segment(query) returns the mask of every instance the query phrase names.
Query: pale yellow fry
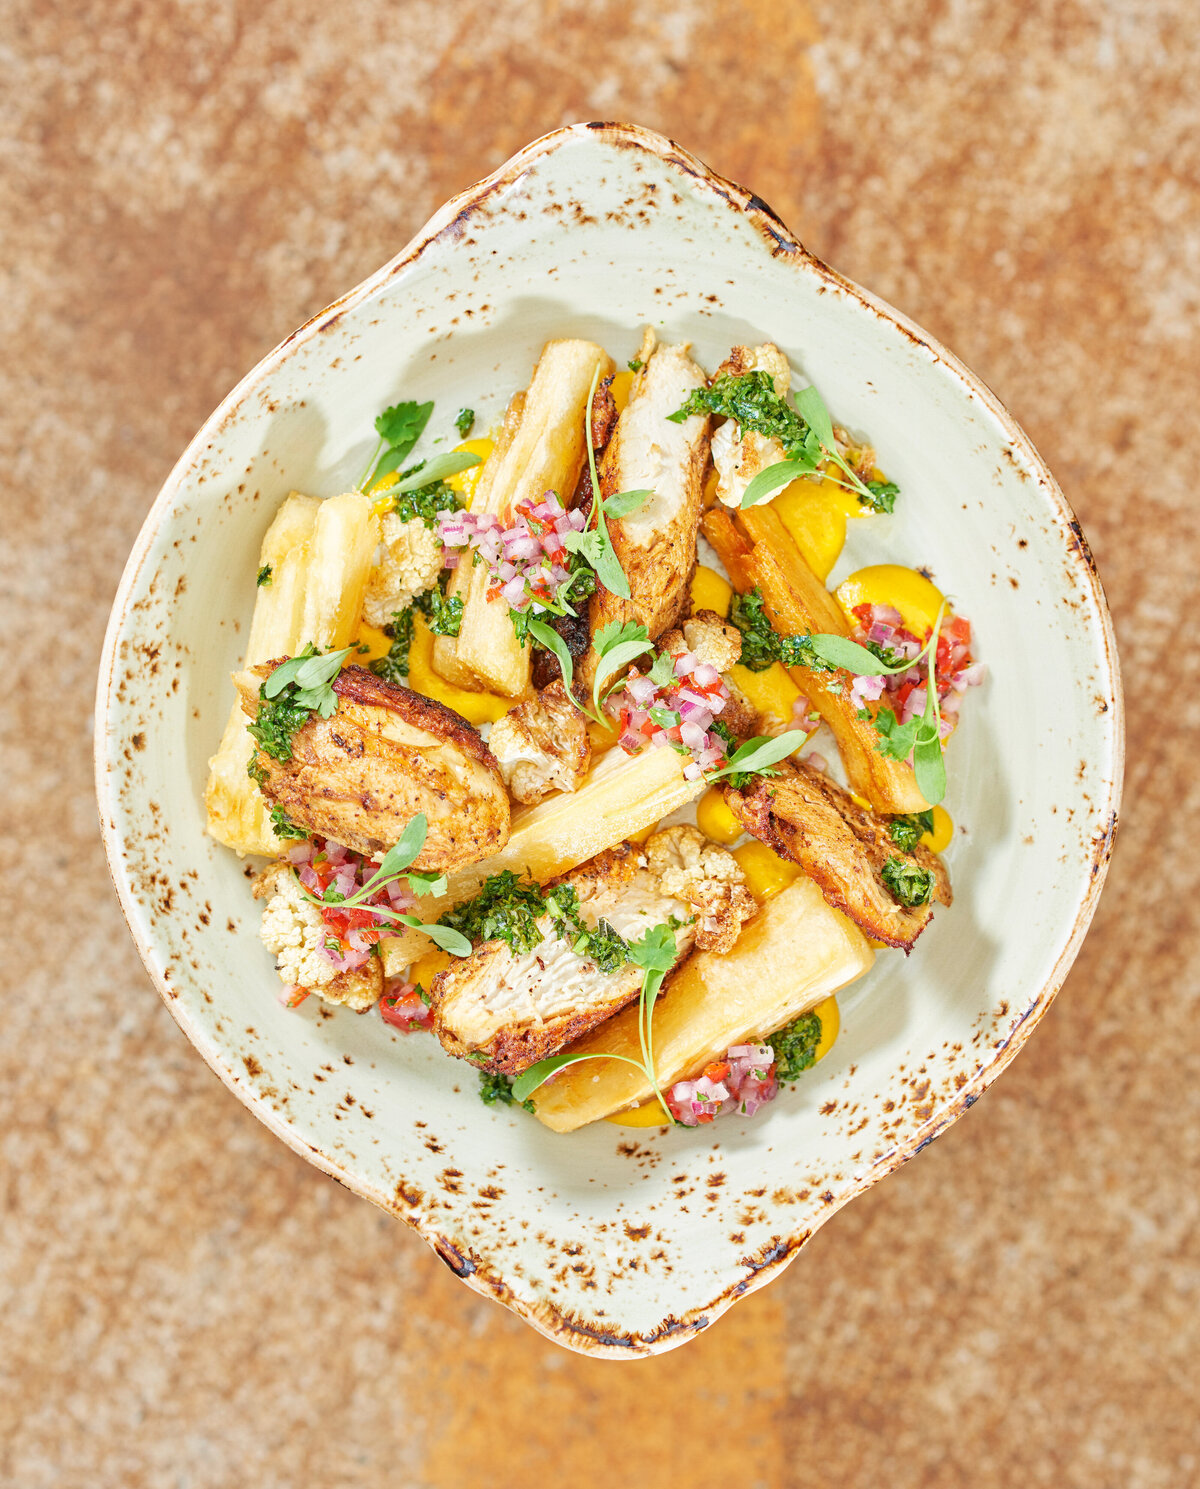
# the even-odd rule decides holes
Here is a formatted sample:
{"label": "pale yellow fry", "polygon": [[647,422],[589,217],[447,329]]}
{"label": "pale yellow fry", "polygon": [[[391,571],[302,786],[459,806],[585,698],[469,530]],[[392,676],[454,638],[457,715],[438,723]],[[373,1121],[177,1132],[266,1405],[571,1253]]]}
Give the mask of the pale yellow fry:
{"label": "pale yellow fry", "polygon": [[[548,341],[543,349],[526,395],[519,427],[504,453],[494,452],[477,488],[475,510],[493,512],[507,523],[522,500],[539,501],[549,489],[557,492],[566,505],[575,489],[586,454],[585,433],[587,398],[597,367],[602,377],[612,373],[614,365],[605,351],[595,343],[579,340]],[[517,643],[506,600],[487,598],[490,576],[483,565],[471,571],[457,649],[457,663],[472,672],[486,688],[514,697],[528,688],[530,676],[530,648]]]}

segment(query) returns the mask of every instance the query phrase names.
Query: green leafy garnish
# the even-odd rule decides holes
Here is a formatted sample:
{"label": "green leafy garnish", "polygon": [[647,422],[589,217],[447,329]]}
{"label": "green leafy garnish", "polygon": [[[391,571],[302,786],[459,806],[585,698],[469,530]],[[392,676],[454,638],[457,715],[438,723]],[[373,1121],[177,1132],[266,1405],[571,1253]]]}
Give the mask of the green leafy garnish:
{"label": "green leafy garnish", "polygon": [[914,907],[928,903],[932,896],[934,881],[932,872],[909,860],[890,856],[881,869],[881,878],[894,899],[903,906]]}
{"label": "green leafy garnish", "polygon": [[461,438],[465,439],[469,434],[475,422],[475,415],[472,409],[464,407],[459,412],[454,421]]}
{"label": "green leafy garnish", "polygon": [[289,819],[281,805],[276,803],[271,806],[270,820],[276,836],[282,840],[304,840],[310,836],[308,830],[298,826]]}
{"label": "green leafy garnish", "polygon": [[918,721],[914,719],[903,725],[899,724],[894,711],[887,707],[881,707],[875,716],[874,725],[879,738],[876,744],[876,752],[888,758],[892,758],[902,762],[907,760],[911,754],[916,741]]}
{"label": "green leafy garnish", "polygon": [[361,491],[366,490],[369,482],[377,480],[397,469],[415,445],[428,422],[434,407],[432,402],[420,404],[413,401],[406,401],[385,409],[374,422],[379,439],[376,449],[357,487]]}
{"label": "green leafy garnish", "polygon": [[685,404],[668,418],[680,423],[691,414],[706,412],[737,420],[740,436],[751,430],[782,445],[786,459],[760,471],[749,483],[740,502],[743,508],[756,504],[799,477],[817,473],[823,458],[832,461],[847,478],[838,482],[854,492],[861,504],[880,512],[892,512],[899,487],[889,482],[864,482],[839,452],[829,412],[815,387],[804,388],[796,395],[795,406],[776,392],[771,375],[757,369],[743,374],[721,374],[709,388],[694,389]]}
{"label": "green leafy garnish", "polygon": [[[512,1078],[498,1072],[479,1071],[480,1089],[480,1098],[486,1104],[495,1104],[512,1105],[515,1101]],[[525,1100],[520,1103],[527,1111],[533,1113],[536,1109],[531,1101]]]}
{"label": "green leafy garnish", "polygon": [[675,657],[666,650],[658,653],[647,675],[656,686],[663,689],[673,686],[676,680],[675,663]]}
{"label": "green leafy garnish", "polygon": [[273,576],[273,566],[268,563],[262,565],[257,572],[256,585],[259,587],[270,586]]}
{"label": "green leafy garnish", "polygon": [[815,1012],[809,1011],[767,1038],[767,1042],[775,1052],[775,1072],[777,1080],[782,1084],[795,1082],[801,1074],[815,1063],[815,1055],[822,1036],[822,1021]]}
{"label": "green leafy garnish", "polygon": [[459,473],[482,463],[479,456],[468,452],[456,452],[452,451],[436,455],[412,468],[394,485],[388,489],[388,494],[400,495],[425,489],[433,484],[443,482],[446,477]]}
{"label": "green leafy garnish", "polygon": [[248,727],[260,751],[283,763],[292,758],[292,738],[316,711],[324,719],[333,715],[337,702],[332,683],[352,649],[348,647],[322,656],[310,643],[299,655],[284,662],[261,684],[258,716]]}
{"label": "green leafy garnish", "polygon": [[459,508],[459,497],[443,480],[435,480],[410,491],[399,491],[398,486],[391,487],[385,494],[394,497],[393,510],[405,523],[419,518],[431,530],[436,529],[438,513],[442,511],[454,512]]}
{"label": "green leafy garnish", "polygon": [[636,357],[631,359],[627,362],[627,367],[630,371],[635,372],[640,371],[644,364],[641,359]]}
{"label": "green leafy garnish", "polygon": [[375,659],[369,665],[374,674],[395,685],[406,686],[409,673],[409,657],[414,635],[414,607],[410,606],[394,613],[390,628],[393,637],[391,647],[386,655]]}
{"label": "green leafy garnish", "polygon": [[911,853],[918,844],[922,836],[933,831],[933,814],[931,809],[918,813],[893,817],[888,824],[888,831],[892,840],[902,851]]}
{"label": "green leafy garnish", "polygon": [[743,595],[734,595],[729,619],[742,634],[741,664],[756,673],[766,670],[777,661],[788,667],[799,666],[819,671],[835,670],[834,666],[819,655],[813,645],[813,638],[808,636],[782,636],[774,628],[764,609],[764,600],[759,586]]}
{"label": "green leafy garnish", "polygon": [[793,730],[774,736],[760,736],[748,740],[737,749],[722,768],[707,773],[704,778],[710,784],[727,777],[730,785],[736,789],[742,789],[757,775],[771,776],[778,774],[772,767],[801,747],[807,738],[805,730]]}
{"label": "green leafy garnish", "polygon": [[428,628],[433,635],[457,637],[461,627],[464,603],[460,596],[447,597],[440,588],[434,588],[417,597],[414,602],[415,607],[426,617]]}
{"label": "green leafy garnish", "polygon": [[598,657],[592,692],[592,717],[602,724],[607,722],[601,710],[601,697],[613,689],[604,686],[610,679],[614,679],[614,686],[620,672],[638,657],[654,648],[645,627],[639,623],[613,621],[600,629],[592,640]]}
{"label": "green leafy garnish", "polygon": [[[504,941],[516,957],[534,951],[548,935],[556,934],[568,943],[576,954],[590,958],[602,972],[614,972],[627,961],[625,942],[609,923],[602,920],[593,931],[582,919],[577,892],[571,884],[563,883],[544,890],[507,869],[489,877],[476,897],[446,912],[440,920],[476,944],[492,940]],[[549,914],[553,929],[544,933],[537,921]]]}
{"label": "green leafy garnish", "polygon": [[436,923],[425,923],[417,916],[396,911],[389,907],[371,902],[371,896],[391,882],[404,876],[416,894],[443,894],[448,886],[444,875],[435,876],[410,869],[410,865],[419,855],[427,839],[428,825],[426,815],[419,812],[406,826],[398,841],[385,855],[379,867],[366,883],[347,896],[340,895],[331,883],[320,896],[300,884],[300,891],[305,898],[318,906],[335,904],[345,908],[365,908],[375,915],[421,929],[442,949],[459,958],[471,953],[471,943],[456,930]]}

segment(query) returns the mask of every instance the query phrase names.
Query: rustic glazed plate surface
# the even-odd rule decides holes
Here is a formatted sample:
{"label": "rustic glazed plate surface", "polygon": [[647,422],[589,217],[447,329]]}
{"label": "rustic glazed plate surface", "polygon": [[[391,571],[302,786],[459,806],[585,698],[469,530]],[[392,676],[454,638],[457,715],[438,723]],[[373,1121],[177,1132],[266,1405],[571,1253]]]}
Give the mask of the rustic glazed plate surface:
{"label": "rustic glazed plate surface", "polygon": [[[809,256],[760,200],[714,175],[668,140],[627,125],[566,128],[528,147],[488,179],[448,204],[394,261],[280,345],[234,390],[196,437],[160,493],[135,546],[113,607],[99,683],[96,765],[102,823],[112,872],[140,953],[174,1016],[209,1064],[248,1107],[301,1155],[417,1228],[457,1274],[567,1347],[610,1357],[646,1354],[679,1345],[781,1269],[836,1209],[903,1162],[970,1106],[1030,1034],[1065,976],[1092,914],[1111,848],[1123,761],[1120,691],[1111,627],[1087,545],[1059,490],[1022,431],[981,383],[919,329]],[[465,403],[487,420],[526,379],[545,338],[595,337],[621,359],[633,355],[646,322],[668,339],[688,339],[711,370],[734,342],[774,339],[821,390],[836,419],[871,438],[902,494],[895,519],[860,522],[838,571],[884,559],[927,566],[972,622],[990,680],[972,693],[949,751],[949,808],[961,829],[947,856],[957,895],[907,960],[890,953],[842,997],[843,1031],[830,1056],[756,1120],[664,1133],[601,1125],[557,1137],[520,1112],[481,1105],[472,1070],[446,1059],[432,1039],[395,1034],[374,1014],[279,1006],[273,961],[260,945],[245,864],[205,837],[201,790],[226,717],[253,603],[259,542],[281,498],[293,487],[324,497],[351,487],[371,453],[375,412],[402,397],[434,398],[445,421]]]}

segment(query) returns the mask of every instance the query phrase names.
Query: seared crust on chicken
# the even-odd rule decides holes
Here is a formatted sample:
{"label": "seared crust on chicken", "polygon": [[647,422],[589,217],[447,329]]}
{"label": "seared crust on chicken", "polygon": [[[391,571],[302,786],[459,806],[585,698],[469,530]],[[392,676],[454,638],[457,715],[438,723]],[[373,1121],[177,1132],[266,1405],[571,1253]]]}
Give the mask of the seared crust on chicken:
{"label": "seared crust on chicken", "polygon": [[938,856],[920,845],[906,856],[890,838],[885,820],[856,804],[847,791],[802,761],[782,763],[775,777],[758,777],[747,791],[724,788],[725,800],[745,829],[782,857],[800,865],[820,888],[827,901],[850,917],[866,934],[887,945],[909,951],[931,918],[932,905],[905,906],[893,899],[880,874],[887,859],[908,859],[933,874],[933,898],[948,907],[953,899],[947,874]]}
{"label": "seared crust on chicken", "polygon": [[[510,802],[496,761],[475,728],[446,706],[384,680],[358,666],[346,666],[332,683],[338,707],[328,720],[315,714],[291,737],[292,759],[281,762],[258,750],[255,763],[264,776],[262,790],[297,825],[369,856],[391,848],[415,815],[425,813],[429,835],[412,867],[427,872],[450,872],[489,857],[507,844],[510,827]],[[259,710],[259,684],[280,664],[279,660],[234,676],[244,711],[253,719]]]}
{"label": "seared crust on chicken", "polygon": [[[605,499],[620,491],[649,489],[653,494],[628,516],[607,522],[613,546],[630,586],[630,600],[622,600],[599,585],[589,604],[591,635],[610,622],[641,622],[654,640],[686,613],[689,605],[689,583],[696,564],[696,541],[701,508],[703,474],[709,450],[708,415],[692,415],[680,425],[669,420],[694,389],[705,386],[708,379],[683,346],[655,346],[652,333],[647,332],[640,355],[643,362],[600,466],[600,485]],[[591,649],[578,670],[584,687],[592,684],[597,658]]]}
{"label": "seared crust on chicken", "polygon": [[[435,1031],[445,1050],[487,1069],[515,1075],[594,1028],[637,997],[644,973],[632,962],[605,973],[585,954],[576,954],[549,914],[538,921],[544,939],[532,952],[516,955],[504,941],[485,942],[469,957],[453,963],[434,979],[431,989]],[[685,865],[669,833],[651,839],[645,850],[625,841],[547,885],[570,884],[577,893],[581,920],[594,930],[602,919],[627,941],[637,940],[650,927],[675,919],[685,922],[675,933],[680,960],[687,955],[703,934],[708,944],[733,940],[755,905],[747,907],[725,889],[731,883],[729,865],[741,876],[733,857],[689,828],[706,848]]]}
{"label": "seared crust on chicken", "polygon": [[493,725],[488,742],[512,798],[523,804],[535,804],[555,790],[570,792],[577,790],[587,773],[591,759],[591,745],[583,716],[569,699],[561,679],[513,709]]}

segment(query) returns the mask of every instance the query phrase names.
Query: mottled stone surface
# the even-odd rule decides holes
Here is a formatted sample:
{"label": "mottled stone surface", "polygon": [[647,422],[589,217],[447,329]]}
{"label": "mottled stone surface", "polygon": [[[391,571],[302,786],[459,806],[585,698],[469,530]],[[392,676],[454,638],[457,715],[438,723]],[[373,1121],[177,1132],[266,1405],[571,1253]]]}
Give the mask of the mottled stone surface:
{"label": "mottled stone surface", "polygon": [[[1200,1477],[1195,1361],[1200,1350],[1200,1112],[1197,780],[1200,680],[1191,632],[1200,544],[1191,452],[1200,361],[1200,111],[1193,79],[1200,27],[1190,0],[1095,3],[672,3],[656,20],[625,4],[231,3],[6,4],[0,53],[2,579],[9,690],[2,720],[10,904],[3,964],[0,1482],[16,1485],[515,1485],[578,1474],[657,1486],[691,1475],[749,1486],[1175,1488]],[[89,757],[93,681],[105,617],[125,554],[171,461],[233,381],[279,338],[394,252],[439,202],[549,127],[584,117],[627,118],[667,132],[771,202],[808,245],[946,340],[1005,399],[1047,457],[1087,528],[1113,605],[1127,682],[1130,757],[1124,825],[1097,923],[1055,1008],[1000,1084],[930,1151],[835,1218],[785,1276],[680,1353],[613,1366],[571,1357],[457,1283],[414,1236],[300,1162],[226,1094],[179,1034],[143,974],[109,888],[94,822]]]}

